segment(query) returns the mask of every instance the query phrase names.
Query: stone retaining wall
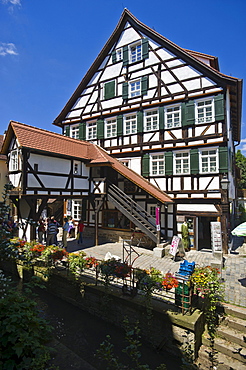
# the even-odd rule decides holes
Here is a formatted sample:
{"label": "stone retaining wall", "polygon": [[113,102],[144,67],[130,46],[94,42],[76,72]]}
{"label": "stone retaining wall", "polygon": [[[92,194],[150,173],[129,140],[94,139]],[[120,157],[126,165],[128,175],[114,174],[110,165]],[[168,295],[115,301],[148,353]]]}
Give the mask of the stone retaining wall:
{"label": "stone retaining wall", "polygon": [[[139,294],[133,298],[129,295],[123,295],[122,290],[110,285],[107,290],[104,285],[95,285],[95,279],[83,276],[79,280],[75,280],[72,276],[68,276],[66,272],[59,272],[54,269],[47,280],[46,273],[43,268],[34,267],[33,272],[37,275],[44,279],[48,289],[53,294],[86,311],[122,328],[124,318],[127,317],[134,326],[138,320],[141,331],[141,336],[152,343],[159,350],[163,349],[177,356],[181,356],[181,350],[188,342],[194,350],[194,356],[196,359],[201,342],[201,337],[204,326],[204,321],[200,311],[196,310],[192,315],[183,315],[179,312],[178,308],[173,305],[152,299],[151,305],[152,309],[148,312],[145,296]],[[11,273],[16,272],[25,280],[26,275],[29,279],[30,271],[26,271],[19,264],[18,268],[5,264],[0,268],[11,270]],[[187,331],[189,331],[189,335],[187,337]]]}

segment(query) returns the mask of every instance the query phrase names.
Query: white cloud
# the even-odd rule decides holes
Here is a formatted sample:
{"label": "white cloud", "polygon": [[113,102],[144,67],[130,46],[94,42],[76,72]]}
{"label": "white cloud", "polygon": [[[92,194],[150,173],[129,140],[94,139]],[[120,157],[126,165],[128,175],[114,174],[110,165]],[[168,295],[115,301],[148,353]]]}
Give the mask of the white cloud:
{"label": "white cloud", "polygon": [[4,4],[8,4],[9,3],[13,5],[21,5],[21,0],[2,0],[0,1]]}
{"label": "white cloud", "polygon": [[12,43],[0,43],[0,56],[11,55],[18,55],[18,53],[14,44]]}

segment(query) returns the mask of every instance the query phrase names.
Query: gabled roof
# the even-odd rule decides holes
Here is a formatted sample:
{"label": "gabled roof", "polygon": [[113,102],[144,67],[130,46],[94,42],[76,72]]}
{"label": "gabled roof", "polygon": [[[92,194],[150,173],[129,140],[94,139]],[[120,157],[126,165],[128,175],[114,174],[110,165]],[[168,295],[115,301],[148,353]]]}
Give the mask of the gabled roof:
{"label": "gabled roof", "polygon": [[116,159],[112,157],[104,150],[98,146],[92,143],[68,137],[21,123],[13,121],[11,121],[8,127],[0,154],[8,154],[9,147],[12,139],[16,137],[19,148],[29,149],[34,152],[47,155],[51,155],[63,157],[69,157],[84,160],[89,166],[109,166],[126,178],[133,182],[138,186],[158,200],[163,203],[172,203],[172,199],[165,193],[150,183],[141,176],[127,167]]}
{"label": "gabled roof", "polygon": [[127,22],[133,27],[161,45],[181,59],[193,66],[199,71],[209,78],[215,81],[222,87],[229,87],[233,96],[231,99],[232,115],[234,140],[240,141],[241,123],[241,111],[242,89],[242,80],[231,76],[227,76],[219,72],[218,67],[218,63],[215,57],[210,56],[211,61],[211,66],[201,61],[202,53],[192,51],[182,48],[138,20],[128,9],[124,9],[120,19],[115,29],[92,65],[63,109],[54,121],[53,124],[62,127],[62,122],[79,97],[110,51],[112,49],[122,33]]}
{"label": "gabled roof", "polygon": [[60,134],[55,133],[24,124],[19,122],[11,121],[9,125],[3,145],[2,149],[2,153],[7,154],[9,146],[11,139],[15,136],[18,142],[19,147],[24,148],[30,149],[47,153],[84,159],[89,160],[90,159],[89,152],[90,142],[81,141],[64,136]]}

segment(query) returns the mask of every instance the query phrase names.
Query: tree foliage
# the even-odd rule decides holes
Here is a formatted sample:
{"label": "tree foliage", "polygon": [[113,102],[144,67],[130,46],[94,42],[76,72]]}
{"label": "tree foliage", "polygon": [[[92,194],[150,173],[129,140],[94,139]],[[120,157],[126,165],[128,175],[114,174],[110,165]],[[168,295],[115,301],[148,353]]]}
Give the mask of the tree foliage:
{"label": "tree foliage", "polygon": [[236,154],[236,165],[239,169],[240,171],[238,182],[238,188],[241,189],[246,189],[246,157],[242,154],[240,150],[238,150]]}

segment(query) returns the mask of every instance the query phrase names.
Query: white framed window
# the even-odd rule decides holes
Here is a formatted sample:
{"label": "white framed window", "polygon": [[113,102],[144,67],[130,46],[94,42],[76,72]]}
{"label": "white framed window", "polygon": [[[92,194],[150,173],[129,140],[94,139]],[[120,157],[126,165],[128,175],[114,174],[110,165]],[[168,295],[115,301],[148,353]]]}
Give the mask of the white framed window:
{"label": "white framed window", "polygon": [[198,100],[195,103],[195,120],[197,124],[212,122],[214,119],[214,99],[212,98],[206,98],[208,99]]}
{"label": "white framed window", "polygon": [[179,105],[174,105],[176,106],[165,107],[165,127],[167,128],[171,128],[180,127],[181,125],[181,106]]}
{"label": "white framed window", "polygon": [[11,171],[15,171],[19,169],[18,152],[17,148],[16,150],[12,150],[10,154],[10,160],[9,167]]}
{"label": "white framed window", "polygon": [[126,135],[133,134],[137,133],[137,115],[135,114],[131,114],[133,115],[128,115],[124,116],[124,134]]}
{"label": "white framed window", "polygon": [[141,82],[140,80],[136,80],[129,83],[129,91],[130,89],[129,93],[130,97],[140,96],[141,94]]}
{"label": "white framed window", "polygon": [[74,220],[79,220],[81,219],[82,205],[82,201],[80,200],[73,200],[72,203],[72,216]]}
{"label": "white framed window", "polygon": [[141,42],[140,42],[133,44],[129,46],[130,52],[130,62],[133,63],[138,61],[142,59],[142,46]]}
{"label": "white framed window", "polygon": [[151,155],[150,158],[150,171],[151,175],[164,175],[165,169],[165,159],[164,154],[160,154],[158,155]]}
{"label": "white framed window", "polygon": [[211,149],[208,149],[200,150],[200,172],[203,173],[213,173],[218,172],[218,150],[215,148]]}
{"label": "white framed window", "polygon": [[122,48],[120,48],[116,50],[116,61],[121,61],[123,58],[123,52]]}
{"label": "white framed window", "polygon": [[79,138],[79,126],[77,125],[75,126],[70,126],[70,137],[77,139]]}
{"label": "white framed window", "polygon": [[156,110],[150,110],[144,111],[144,131],[149,131],[158,130],[159,128],[159,116],[157,108]]}
{"label": "white framed window", "polygon": [[94,122],[88,122],[86,126],[86,139],[89,140],[93,140],[97,138],[97,126],[96,121],[92,121]]}
{"label": "white framed window", "polygon": [[115,137],[117,134],[117,123],[116,118],[109,118],[111,119],[107,119],[105,120],[106,128],[106,138],[108,138]]}
{"label": "white framed window", "polygon": [[187,151],[183,152],[180,152],[174,153],[174,165],[175,173],[178,174],[185,174],[190,173],[190,153]]}

